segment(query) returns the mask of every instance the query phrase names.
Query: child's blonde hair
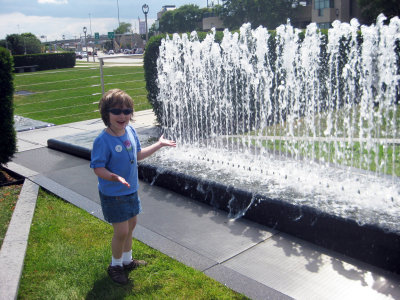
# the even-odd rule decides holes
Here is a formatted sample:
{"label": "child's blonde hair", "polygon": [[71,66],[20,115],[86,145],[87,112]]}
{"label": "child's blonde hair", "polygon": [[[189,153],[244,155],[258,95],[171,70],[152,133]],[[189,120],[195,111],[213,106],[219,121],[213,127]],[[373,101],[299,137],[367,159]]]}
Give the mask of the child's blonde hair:
{"label": "child's blonde hair", "polygon": [[[122,90],[118,89],[111,89],[103,95],[99,103],[99,108],[102,120],[107,127],[110,125],[109,116],[109,110],[113,108],[120,108],[125,107],[133,110],[134,103],[131,97],[127,93]],[[133,113],[131,116],[131,121],[132,119]]]}

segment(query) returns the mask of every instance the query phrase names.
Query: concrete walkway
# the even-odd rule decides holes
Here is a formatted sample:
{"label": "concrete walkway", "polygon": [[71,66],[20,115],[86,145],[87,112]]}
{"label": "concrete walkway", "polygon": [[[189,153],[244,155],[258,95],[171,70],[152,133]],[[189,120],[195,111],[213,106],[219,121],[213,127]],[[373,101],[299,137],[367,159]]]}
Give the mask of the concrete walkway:
{"label": "concrete walkway", "polygon": [[[140,182],[139,194],[143,205],[143,212],[139,218],[139,223],[134,233],[134,237],[187,265],[199,270],[236,291],[255,299],[400,299],[400,277],[369,265],[322,248],[261,225],[242,219],[231,221],[226,213],[159,187]],[[6,246],[2,247],[0,255],[0,299],[15,299],[19,280],[23,265],[23,261],[31,218],[37,193],[38,185],[88,212],[99,219],[103,219],[99,202],[96,183],[97,179],[90,168],[87,160],[47,148],[47,140],[56,138],[66,141],[73,139],[85,147],[90,147],[93,138],[104,126],[100,118],[81,122],[26,131],[18,132],[18,152],[12,162],[7,165],[9,169],[26,177],[26,183],[17,204],[28,202],[28,207],[14,212],[12,223],[25,219],[26,225],[17,233],[14,225],[10,224]],[[151,111],[136,112],[134,125],[141,137],[154,133],[155,118]]]}

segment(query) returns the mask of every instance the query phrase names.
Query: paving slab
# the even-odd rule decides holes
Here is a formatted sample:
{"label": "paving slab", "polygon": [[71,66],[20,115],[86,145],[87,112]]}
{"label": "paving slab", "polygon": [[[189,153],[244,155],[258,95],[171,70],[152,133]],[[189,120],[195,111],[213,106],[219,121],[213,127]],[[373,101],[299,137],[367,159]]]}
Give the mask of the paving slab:
{"label": "paving slab", "polygon": [[220,282],[226,285],[232,289],[249,297],[252,299],[273,300],[284,300],[293,299],[293,298],[272,288],[257,281],[238,272],[223,265],[219,264],[209,269],[204,272],[207,276],[211,277]]}
{"label": "paving slab", "polygon": [[[15,154],[15,157],[12,161],[18,164],[27,168],[33,170],[38,173],[44,173],[56,170],[66,169],[71,167],[81,165],[83,160],[71,155],[65,155],[64,153],[50,149],[46,147],[40,148]],[[86,165],[89,166],[89,164],[86,160]]]}
{"label": "paving slab", "polygon": [[17,142],[17,151],[20,152],[21,152],[34,149],[42,148],[44,146],[40,144],[39,143],[30,141],[26,141],[22,139],[18,139]]}
{"label": "paving slab", "polygon": [[52,126],[54,126],[54,124],[41,121],[28,118],[16,115],[14,115],[14,126],[15,130],[19,132],[22,131],[30,130],[47,127]]}
{"label": "paving slab", "polygon": [[[192,250],[187,248],[172,240],[139,224],[138,224],[134,230],[133,237],[143,242],[147,245],[153,248],[158,250],[167,255],[186,265],[196,269],[200,271],[204,271],[218,264],[218,263]],[[139,223],[141,222],[142,218],[141,218]]]}
{"label": "paving slab", "polygon": [[312,244],[285,234],[280,233],[228,261],[224,265],[250,278],[296,299],[388,299],[387,297],[394,299],[400,299],[399,279],[397,275],[374,268],[368,265],[316,246]]}
{"label": "paving slab", "polygon": [[202,255],[220,263],[252,247],[258,243],[271,237],[276,231],[260,225],[247,221],[243,219],[235,221],[230,220],[225,212],[212,208],[205,204],[189,199],[178,194],[140,181],[139,195],[143,203],[143,211],[140,221],[143,226],[152,230]]}
{"label": "paving slab", "polygon": [[26,142],[36,143],[45,147],[47,146],[47,140],[51,138],[61,137],[67,135],[84,133],[82,129],[71,128],[67,126],[62,125],[60,126],[48,127],[34,130],[18,132],[17,135],[17,139],[20,139]]}

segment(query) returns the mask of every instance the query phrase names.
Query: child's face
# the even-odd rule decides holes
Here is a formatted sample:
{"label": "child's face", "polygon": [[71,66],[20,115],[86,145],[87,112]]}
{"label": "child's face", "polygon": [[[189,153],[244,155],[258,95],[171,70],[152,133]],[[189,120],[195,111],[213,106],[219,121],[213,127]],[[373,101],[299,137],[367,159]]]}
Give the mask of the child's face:
{"label": "child's face", "polygon": [[124,130],[124,128],[128,125],[132,115],[132,110],[124,106],[120,106],[122,107],[114,107],[109,110],[109,115],[110,127],[115,131],[119,131]]}

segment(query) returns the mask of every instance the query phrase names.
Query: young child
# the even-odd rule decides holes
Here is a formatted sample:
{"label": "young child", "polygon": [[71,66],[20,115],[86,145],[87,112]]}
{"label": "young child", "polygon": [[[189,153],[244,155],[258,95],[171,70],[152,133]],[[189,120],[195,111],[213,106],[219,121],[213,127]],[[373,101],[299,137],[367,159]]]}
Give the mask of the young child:
{"label": "young child", "polygon": [[137,216],[141,211],[141,204],[138,195],[138,170],[137,161],[146,158],[162,147],[167,146],[176,147],[176,143],[161,136],[155,144],[142,149],[136,131],[129,123],[132,119],[133,113],[133,101],[129,95],[120,89],[113,89],[104,94],[99,104],[100,113],[106,129],[100,133],[93,143],[90,166],[98,177],[98,186],[102,209],[105,220],[112,224],[114,231],[111,244],[112,254],[112,260],[107,270],[112,280],[120,284],[127,284],[129,280],[125,271],[129,271],[141,265],[146,265],[145,261],[132,259],[132,233],[137,222]]}

